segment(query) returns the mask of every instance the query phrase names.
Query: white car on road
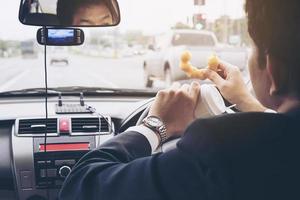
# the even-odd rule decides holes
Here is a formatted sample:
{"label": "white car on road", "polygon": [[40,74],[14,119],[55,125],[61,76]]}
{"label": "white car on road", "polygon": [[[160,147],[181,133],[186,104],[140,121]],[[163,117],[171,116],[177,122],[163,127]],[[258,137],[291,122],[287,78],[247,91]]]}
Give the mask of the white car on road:
{"label": "white car on road", "polygon": [[53,65],[57,63],[64,63],[66,65],[70,64],[69,63],[68,56],[68,52],[67,47],[54,47],[50,53],[50,65]]}
{"label": "white car on road", "polygon": [[154,80],[164,80],[167,87],[174,81],[187,79],[187,77],[181,70],[179,66],[180,61],[180,57],[183,51],[187,50],[191,52],[193,56],[191,61],[193,65],[199,68],[205,68],[207,64],[207,58],[214,53],[215,53],[221,58],[243,69],[246,67],[248,53],[246,48],[241,48],[225,47],[219,44],[216,37],[213,32],[192,29],[184,30],[181,29],[177,30],[176,29],[155,37],[154,45],[151,45],[150,49],[152,50],[145,58],[143,63],[144,73],[144,85],[147,87],[152,87]]}

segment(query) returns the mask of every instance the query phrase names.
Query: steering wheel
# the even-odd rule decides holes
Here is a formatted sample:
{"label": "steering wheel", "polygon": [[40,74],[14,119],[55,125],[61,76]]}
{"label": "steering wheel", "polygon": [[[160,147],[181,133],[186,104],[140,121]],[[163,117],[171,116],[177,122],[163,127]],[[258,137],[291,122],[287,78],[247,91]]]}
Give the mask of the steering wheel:
{"label": "steering wheel", "polygon": [[[197,117],[202,118],[220,115],[221,114],[225,114],[234,113],[236,112],[231,109],[232,106],[226,107],[226,101],[214,85],[210,85],[206,84],[207,85],[201,85],[201,101],[198,102],[195,113]],[[161,152],[166,152],[176,148],[176,144],[180,139],[181,138],[177,138],[168,141],[163,144],[161,148],[157,151],[154,153]],[[154,100],[153,98],[152,101],[149,101],[147,106],[140,116],[136,124],[137,125],[141,125],[144,118],[146,118],[149,112],[151,105]]]}

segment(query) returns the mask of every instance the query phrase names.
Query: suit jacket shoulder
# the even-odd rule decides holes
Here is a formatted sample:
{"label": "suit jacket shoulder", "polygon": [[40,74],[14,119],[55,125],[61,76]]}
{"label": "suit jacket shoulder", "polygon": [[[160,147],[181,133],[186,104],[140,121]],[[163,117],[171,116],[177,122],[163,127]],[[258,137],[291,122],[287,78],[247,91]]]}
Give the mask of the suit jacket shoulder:
{"label": "suit jacket shoulder", "polygon": [[282,114],[262,113],[240,113],[236,114],[225,115],[207,119],[201,119],[197,120],[190,125],[178,146],[184,148],[184,146],[189,146],[191,151],[196,151],[196,155],[202,149],[208,150],[212,152],[218,149],[234,151],[249,145],[266,142],[277,137],[282,137],[282,134],[291,128],[291,123],[290,118]]}
{"label": "suit jacket shoulder", "polygon": [[300,138],[299,129],[295,120],[287,115],[280,114],[260,113],[243,113],[223,116],[207,119],[197,120],[188,128],[184,137],[178,144],[178,148],[190,153],[193,158],[206,167],[214,172],[217,176],[227,180],[229,190],[232,191],[232,196],[236,199],[294,199],[299,196],[297,187],[300,176],[299,170],[300,164],[299,154],[300,150],[299,144]]}

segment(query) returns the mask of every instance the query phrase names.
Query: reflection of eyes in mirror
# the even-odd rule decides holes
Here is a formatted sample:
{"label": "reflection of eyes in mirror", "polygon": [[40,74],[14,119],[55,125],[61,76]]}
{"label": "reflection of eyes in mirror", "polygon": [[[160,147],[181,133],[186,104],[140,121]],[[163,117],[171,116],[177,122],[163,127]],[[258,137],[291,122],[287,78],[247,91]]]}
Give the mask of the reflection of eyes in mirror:
{"label": "reflection of eyes in mirror", "polygon": [[109,25],[113,24],[113,21],[112,16],[110,12],[107,7],[103,4],[102,5],[88,6],[79,8],[75,14],[74,13],[72,24],[74,25],[78,25],[91,26],[99,24],[104,25]]}

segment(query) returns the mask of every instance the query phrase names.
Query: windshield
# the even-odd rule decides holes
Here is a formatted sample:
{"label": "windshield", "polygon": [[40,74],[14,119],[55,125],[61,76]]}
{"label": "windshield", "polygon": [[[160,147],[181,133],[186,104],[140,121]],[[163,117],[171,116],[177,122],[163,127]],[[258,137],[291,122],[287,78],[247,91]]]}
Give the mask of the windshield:
{"label": "windshield", "polygon": [[[205,67],[208,55],[215,53],[221,58],[238,66],[247,76],[246,69],[248,53],[249,38],[247,31],[245,15],[243,10],[244,0],[213,0],[205,1],[183,0],[176,1],[172,0],[119,0],[121,15],[121,23],[118,27],[96,28],[84,28],[85,36],[85,42],[82,46],[70,47],[47,47],[48,84],[49,88],[68,87],[90,87],[143,90],[151,88],[157,90],[168,86],[175,81],[183,82],[190,81],[186,75],[179,70],[179,61],[180,55],[184,50],[189,49],[193,55],[192,63],[199,68]],[[0,66],[1,70],[0,83],[0,92],[38,88],[44,88],[44,47],[37,43],[36,38],[37,27],[24,26],[18,20],[18,12],[20,0],[8,0],[0,8],[1,13],[0,24]],[[46,7],[48,0],[37,0],[44,9],[54,10]],[[188,48],[190,47],[198,47],[196,51]],[[178,50],[178,46],[185,46]],[[165,70],[167,65],[170,70]]]}

